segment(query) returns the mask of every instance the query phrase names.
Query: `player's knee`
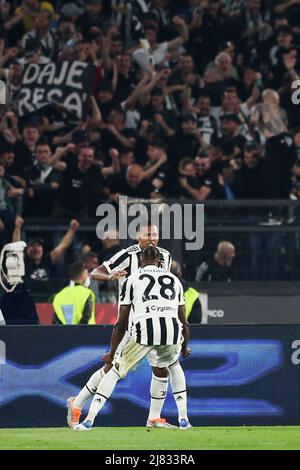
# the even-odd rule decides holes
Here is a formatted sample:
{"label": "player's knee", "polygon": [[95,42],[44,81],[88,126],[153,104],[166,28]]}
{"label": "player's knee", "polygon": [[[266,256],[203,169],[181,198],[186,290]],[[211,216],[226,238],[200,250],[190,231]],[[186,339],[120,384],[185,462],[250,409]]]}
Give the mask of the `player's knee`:
{"label": "player's knee", "polygon": [[167,368],[163,368],[153,367],[152,369],[155,376],[159,378],[167,378],[168,376],[168,370]]}

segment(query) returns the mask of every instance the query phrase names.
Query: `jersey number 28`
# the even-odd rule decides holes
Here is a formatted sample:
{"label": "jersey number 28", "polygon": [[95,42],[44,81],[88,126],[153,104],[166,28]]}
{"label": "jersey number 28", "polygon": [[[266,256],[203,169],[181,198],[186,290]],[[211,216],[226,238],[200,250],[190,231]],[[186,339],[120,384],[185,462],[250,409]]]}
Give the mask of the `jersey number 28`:
{"label": "jersey number 28", "polygon": [[152,290],[155,285],[156,281],[160,284],[160,296],[165,299],[172,300],[175,298],[174,280],[172,277],[165,275],[159,276],[156,280],[153,276],[146,274],[142,274],[139,278],[139,280],[148,279],[149,283],[144,292],[142,298],[144,302],[152,300],[158,300],[158,296],[154,294],[150,294]]}

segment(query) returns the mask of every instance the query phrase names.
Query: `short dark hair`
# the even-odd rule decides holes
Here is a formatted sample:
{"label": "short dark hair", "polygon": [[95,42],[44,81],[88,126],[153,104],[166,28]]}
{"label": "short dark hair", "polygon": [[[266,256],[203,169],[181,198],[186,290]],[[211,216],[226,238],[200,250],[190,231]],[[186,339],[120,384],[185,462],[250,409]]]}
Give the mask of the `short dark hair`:
{"label": "short dark hair", "polygon": [[72,279],[76,279],[80,277],[86,269],[85,263],[81,261],[78,261],[71,264],[68,269],[68,274],[71,280]]}
{"label": "short dark hair", "polygon": [[4,143],[6,144],[3,144],[0,148],[0,154],[1,156],[7,153],[11,153],[11,152],[15,153],[14,146],[14,145],[7,142]]}
{"label": "short dark hair", "polygon": [[191,57],[193,60],[193,55],[189,52],[185,52],[181,54],[180,57],[180,58],[185,57]]}
{"label": "short dark hair", "polygon": [[236,93],[234,94],[238,95],[238,92],[236,87],[234,86],[229,86],[231,87],[227,87],[222,94],[222,99],[224,98],[226,94],[231,93]]}
{"label": "short dark hair", "polygon": [[133,150],[131,147],[126,146],[122,146],[120,149],[120,154],[123,155],[127,154],[134,151]]}
{"label": "short dark hair", "polygon": [[141,256],[142,260],[149,261],[160,261],[160,253],[158,249],[152,245],[149,245],[142,251]]}
{"label": "short dark hair", "polygon": [[109,115],[112,112],[116,112],[121,115],[122,115],[122,116],[125,121],[126,117],[126,113],[123,108],[122,108],[120,104],[119,106],[115,106],[112,108],[111,109]]}
{"label": "short dark hair", "polygon": [[47,138],[43,136],[43,137],[39,139],[36,145],[36,147],[45,146],[47,146],[51,148],[51,147]]}
{"label": "short dark hair", "polygon": [[123,44],[123,39],[121,35],[116,35],[112,37],[111,41],[114,42],[122,42]]}
{"label": "short dark hair", "polygon": [[164,150],[165,152],[167,147],[166,145],[164,141],[163,143],[163,141],[159,139],[155,139],[153,142],[149,142],[148,145],[148,147],[152,146],[153,147]]}
{"label": "short dark hair", "polygon": [[79,154],[85,149],[89,149],[93,151],[95,155],[95,148],[91,145],[88,143],[84,143],[80,148],[78,154]]}
{"label": "short dark hair", "polygon": [[156,32],[157,34],[157,28],[151,24],[147,24],[144,29],[145,33],[147,30],[152,30]]}
{"label": "short dark hair", "polygon": [[164,96],[163,90],[159,87],[155,87],[151,92],[151,97],[156,96]]}
{"label": "short dark hair", "polygon": [[145,228],[149,229],[150,228],[156,227],[155,223],[151,219],[151,215],[148,211],[147,216],[146,214],[142,216],[142,219],[138,225],[136,230],[137,234],[137,235]]}
{"label": "short dark hair", "polygon": [[98,257],[96,258],[99,259],[98,254],[95,252],[91,251],[87,253],[82,254],[81,261],[85,264],[92,258]]}
{"label": "short dark hair", "polygon": [[110,82],[106,80],[104,80],[104,81],[100,83],[99,88],[99,92],[102,91],[110,92],[110,93],[114,94],[113,88],[111,82]]}
{"label": "short dark hair", "polygon": [[198,94],[197,100],[204,99],[209,99],[211,102],[211,97],[208,93],[202,92],[200,90],[199,96]]}

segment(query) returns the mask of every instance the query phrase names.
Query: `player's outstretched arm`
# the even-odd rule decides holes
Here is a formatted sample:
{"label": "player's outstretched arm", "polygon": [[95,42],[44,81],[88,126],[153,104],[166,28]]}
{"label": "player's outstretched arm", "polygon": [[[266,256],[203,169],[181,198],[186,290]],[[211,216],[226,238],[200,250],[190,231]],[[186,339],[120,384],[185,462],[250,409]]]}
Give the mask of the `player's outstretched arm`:
{"label": "player's outstretched arm", "polygon": [[130,309],[132,305],[122,305],[120,308],[119,315],[118,319],[114,326],[113,333],[112,333],[110,349],[109,353],[103,356],[103,360],[107,363],[112,363],[115,353],[125,334],[127,328]]}
{"label": "player's outstretched arm", "polygon": [[127,275],[127,271],[123,270],[114,271],[110,273],[108,271],[104,265],[102,265],[93,270],[91,274],[91,278],[95,280],[100,282],[104,282],[112,280],[116,280],[125,275]]}

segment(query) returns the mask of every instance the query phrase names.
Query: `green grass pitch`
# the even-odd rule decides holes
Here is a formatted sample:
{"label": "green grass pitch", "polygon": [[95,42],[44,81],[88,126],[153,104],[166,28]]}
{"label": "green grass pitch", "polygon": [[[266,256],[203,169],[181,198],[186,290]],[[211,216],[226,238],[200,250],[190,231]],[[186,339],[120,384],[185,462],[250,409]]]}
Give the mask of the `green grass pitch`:
{"label": "green grass pitch", "polygon": [[122,428],[112,427],[95,428],[88,432],[75,432],[67,428],[0,429],[0,450],[108,450],[220,450],[300,450],[300,427],[295,426],[252,427],[200,427],[185,431],[152,429],[133,427]]}

